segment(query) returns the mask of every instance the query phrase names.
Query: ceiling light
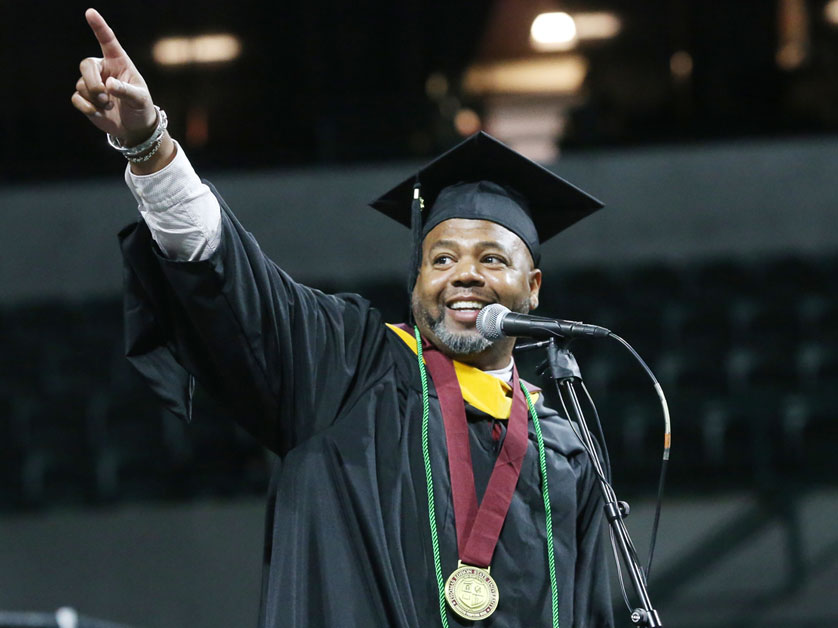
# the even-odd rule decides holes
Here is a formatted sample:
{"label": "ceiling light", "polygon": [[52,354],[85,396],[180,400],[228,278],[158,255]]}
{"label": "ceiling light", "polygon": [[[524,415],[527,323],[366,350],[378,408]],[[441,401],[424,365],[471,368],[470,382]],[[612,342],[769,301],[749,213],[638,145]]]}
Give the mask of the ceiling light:
{"label": "ceiling light", "polygon": [[235,58],[240,54],[241,46],[239,40],[234,36],[227,34],[217,34],[215,35],[204,35],[193,38],[192,43],[192,50],[193,58],[195,63],[213,63],[229,61]]}
{"label": "ceiling light", "polygon": [[239,56],[241,52],[241,44],[239,39],[233,35],[227,34],[209,34],[192,37],[173,37],[161,39],[154,44],[152,51],[153,58],[158,64],[167,65],[206,64],[228,62]]}
{"label": "ceiling light", "polygon": [[470,94],[571,94],[579,91],[587,72],[587,62],[583,57],[576,55],[567,55],[542,58],[518,60],[475,65],[467,70],[464,79],[464,87]]}
{"label": "ceiling light", "polygon": [[576,27],[577,36],[579,40],[609,39],[615,37],[620,31],[622,27],[621,21],[617,15],[607,12],[574,13],[573,17]]}
{"label": "ceiling light", "polygon": [[693,68],[693,60],[691,55],[687,51],[681,50],[675,52],[670,59],[670,69],[673,76],[678,79],[682,80],[687,78],[692,74]]}
{"label": "ceiling light", "polygon": [[560,51],[572,49],[579,41],[609,39],[614,37],[621,31],[622,25],[620,18],[615,13],[605,12],[587,12],[570,15],[563,12],[542,13],[534,19],[531,28],[531,41],[534,48],[540,51]]}
{"label": "ceiling light", "polygon": [[184,37],[173,37],[160,40],[154,44],[152,51],[153,58],[158,64],[165,65],[178,65],[190,63],[191,59],[191,48],[189,39]]}
{"label": "ceiling light", "polygon": [[545,51],[568,50],[575,46],[577,39],[577,28],[573,18],[569,14],[562,12],[552,12],[538,15],[534,20],[531,26],[531,38],[533,45],[536,49]]}

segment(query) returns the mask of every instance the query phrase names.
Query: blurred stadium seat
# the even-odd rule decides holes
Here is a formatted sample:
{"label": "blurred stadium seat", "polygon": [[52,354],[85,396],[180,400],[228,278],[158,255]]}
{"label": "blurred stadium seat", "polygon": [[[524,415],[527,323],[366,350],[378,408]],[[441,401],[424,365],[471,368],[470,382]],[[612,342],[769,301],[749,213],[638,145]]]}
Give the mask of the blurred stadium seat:
{"label": "blurred stadium seat", "polygon": [[[828,470],[837,447],[838,371],[838,257],[805,258],[788,256],[759,263],[726,260],[675,266],[648,264],[618,270],[598,267],[556,271],[558,286],[542,293],[540,312],[604,324],[634,345],[655,370],[669,401],[673,424],[672,483],[684,489],[758,481],[769,482],[778,472],[800,475]],[[198,391],[194,423],[185,426],[160,408],[121,355],[121,305],[118,297],[85,302],[27,305],[0,310],[0,478],[0,509],[139,499],[187,499],[204,495],[227,496],[262,492],[267,487],[269,460],[258,444]],[[616,477],[621,484],[650,483],[659,464],[664,426],[649,379],[617,345],[576,341],[573,345],[583,374],[600,411]],[[399,280],[353,287],[380,308],[386,320],[403,320],[405,287]],[[539,381],[531,371],[542,358],[534,353],[520,356],[525,378]]]}

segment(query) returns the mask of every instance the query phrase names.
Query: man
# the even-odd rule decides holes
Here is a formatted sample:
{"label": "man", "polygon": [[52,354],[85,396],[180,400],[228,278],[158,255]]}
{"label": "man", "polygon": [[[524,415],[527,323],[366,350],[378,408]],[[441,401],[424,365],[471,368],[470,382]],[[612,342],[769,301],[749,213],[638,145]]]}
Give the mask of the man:
{"label": "man", "polygon": [[[296,283],[267,258],[218,196],[197,178],[181,148],[165,133],[165,113],[154,107],[146,85],[102,17],[91,8],[85,15],[101,46],[103,57],[85,59],[72,101],[131,162],[125,176],[144,219],[119,234],[126,265],[126,354],[172,411],[188,420],[194,376],[260,441],[279,455],[269,496],[260,626],[396,627],[471,626],[476,621],[488,627],[612,626],[601,530],[601,505],[591,464],[567,422],[548,409],[534,387],[519,383],[510,338],[490,343],[474,329],[479,309],[494,302],[523,313],[537,306],[541,277],[535,219],[549,236],[602,205],[590,197],[481,133],[420,171],[415,192],[413,176],[373,203],[376,208],[413,225],[417,247],[411,280],[414,326],[384,326],[377,312],[357,295],[329,296]],[[568,211],[551,213],[540,207],[544,198],[558,198]]]}

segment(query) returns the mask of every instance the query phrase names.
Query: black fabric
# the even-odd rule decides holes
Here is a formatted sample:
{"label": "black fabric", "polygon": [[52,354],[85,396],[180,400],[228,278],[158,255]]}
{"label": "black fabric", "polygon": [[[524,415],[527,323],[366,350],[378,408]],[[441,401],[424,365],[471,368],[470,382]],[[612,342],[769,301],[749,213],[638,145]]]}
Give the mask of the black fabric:
{"label": "black fabric", "polygon": [[[372,202],[369,206],[412,229],[410,265],[408,272],[408,293],[412,292],[420,265],[422,241],[432,227],[449,218],[462,218],[488,220],[504,226],[522,239],[528,248],[536,266],[540,263],[540,244],[604,206],[600,201],[482,131],[468,138],[435,159]],[[423,211],[416,212],[415,191],[418,186],[421,194]]]}
{"label": "black fabric", "polygon": [[468,138],[431,162],[370,203],[373,208],[409,227],[411,222],[410,213],[414,185],[419,182],[426,209],[425,221],[434,214],[434,206],[443,190],[459,183],[489,181],[514,191],[523,198],[542,243],[604,206],[600,201],[538,164],[520,154],[486,133],[481,131]]}
{"label": "black fabric", "polygon": [[446,220],[458,218],[485,220],[499,224],[517,235],[526,245],[536,266],[540,261],[539,237],[527,207],[526,200],[518,194],[490,181],[480,181],[471,183],[460,183],[443,188],[424,223],[419,244],[435,226]]}
{"label": "black fabric", "polygon": [[[429,527],[426,484],[421,447],[421,387],[415,354],[383,323],[367,301],[355,295],[327,295],[296,283],[264,256],[252,236],[244,230],[223,202],[223,239],[218,251],[207,261],[178,262],[165,259],[154,246],[146,226],[140,222],[120,234],[126,265],[126,334],[131,360],[172,410],[187,418],[192,375],[239,419],[240,423],[278,456],[270,490],[267,516],[260,627],[429,627],[441,625]],[[589,462],[565,420],[539,402],[547,455],[562,627],[604,627],[613,626],[604,560],[601,503]],[[491,568],[501,594],[499,610],[481,625],[490,628],[550,626],[550,589],[546,554],[545,521],[535,438],[530,424],[530,441],[518,484]],[[457,566],[456,534],[451,503],[444,432],[438,405],[432,392],[430,422],[430,450],[444,578]],[[468,407],[469,428],[477,488],[482,495],[497,454],[491,417]],[[450,626],[472,626],[449,613]]]}

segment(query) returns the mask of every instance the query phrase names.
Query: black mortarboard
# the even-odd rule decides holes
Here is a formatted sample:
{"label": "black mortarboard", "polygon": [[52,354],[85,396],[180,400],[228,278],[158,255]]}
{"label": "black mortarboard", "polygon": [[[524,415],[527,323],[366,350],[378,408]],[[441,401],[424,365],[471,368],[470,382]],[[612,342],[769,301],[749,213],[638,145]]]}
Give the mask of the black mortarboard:
{"label": "black mortarboard", "polygon": [[413,230],[414,248],[409,289],[415,281],[422,241],[427,233],[440,222],[452,218],[466,218],[488,220],[502,225],[520,237],[528,247],[535,263],[539,264],[539,245],[603,206],[601,202],[485,133],[478,132],[431,162],[369,205]]}

